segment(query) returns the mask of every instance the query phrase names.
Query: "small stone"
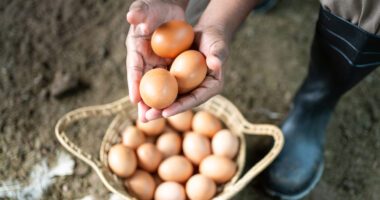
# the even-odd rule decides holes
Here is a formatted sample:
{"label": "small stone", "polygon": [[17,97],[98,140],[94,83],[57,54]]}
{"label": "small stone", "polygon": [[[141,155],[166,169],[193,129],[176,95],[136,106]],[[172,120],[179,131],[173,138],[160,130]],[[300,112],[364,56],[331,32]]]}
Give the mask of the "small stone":
{"label": "small stone", "polygon": [[68,91],[73,89],[77,87],[79,83],[79,78],[70,73],[65,73],[61,71],[59,71],[55,73],[52,85],[51,84],[50,90],[51,94],[56,97],[61,95]]}
{"label": "small stone", "polygon": [[51,85],[50,86],[50,94],[55,97],[59,98],[64,96],[66,95],[73,94],[80,91],[88,88],[90,86],[80,80],[78,76],[71,73],[67,73],[62,71],[59,71],[55,73],[53,81]]}
{"label": "small stone", "polygon": [[47,99],[48,95],[49,97],[49,91],[47,89],[43,89],[39,92],[38,96],[40,100],[44,100]]}
{"label": "small stone", "polygon": [[67,192],[69,190],[68,185],[67,186],[66,184],[62,186],[62,188],[63,192]]}
{"label": "small stone", "polygon": [[35,140],[34,148],[36,149],[40,149],[41,145],[41,141],[38,139]]}
{"label": "small stone", "polygon": [[39,85],[42,84],[43,80],[43,78],[44,78],[42,74],[37,75],[33,80],[33,84],[35,85]]}
{"label": "small stone", "polygon": [[80,163],[80,165],[79,163],[75,169],[75,174],[79,176],[83,176],[81,177],[88,175],[90,171],[90,167],[87,165]]}

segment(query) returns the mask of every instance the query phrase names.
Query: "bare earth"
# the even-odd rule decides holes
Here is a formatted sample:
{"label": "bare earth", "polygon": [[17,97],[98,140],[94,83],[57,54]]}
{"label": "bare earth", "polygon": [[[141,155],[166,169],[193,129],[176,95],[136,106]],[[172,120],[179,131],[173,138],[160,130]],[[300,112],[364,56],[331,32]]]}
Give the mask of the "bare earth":
{"label": "bare earth", "polygon": [[[128,94],[126,82],[125,57],[126,51],[124,42],[128,26],[124,19],[130,2],[119,0],[110,1],[42,0],[1,0],[0,5],[0,165],[0,180],[26,180],[33,166],[44,158],[54,160],[56,152],[63,149],[54,136],[53,128],[60,116],[73,109],[80,107],[111,102]],[[265,15],[251,15],[238,33],[231,47],[230,54],[225,73],[226,84],[223,94],[235,104],[250,121],[257,123],[273,123],[279,125],[289,109],[292,96],[302,81],[307,69],[309,50],[319,6],[316,0],[297,1],[293,0],[281,1],[274,10]],[[326,152],[326,168],[321,181],[313,192],[306,199],[321,199],[372,200],[379,199],[380,181],[380,73],[378,69],[344,97],[338,106],[328,129]],[[58,178],[55,184],[46,192],[44,199],[78,199],[90,194],[100,199],[107,199],[109,194],[94,172],[82,162],[76,159],[75,175]],[[102,134],[109,120],[103,120],[102,123],[86,123],[78,129],[81,135],[71,135],[82,147],[97,156]],[[271,199],[262,192],[259,183],[255,181],[236,197],[236,199]],[[260,146],[260,142],[253,140],[251,147]]]}

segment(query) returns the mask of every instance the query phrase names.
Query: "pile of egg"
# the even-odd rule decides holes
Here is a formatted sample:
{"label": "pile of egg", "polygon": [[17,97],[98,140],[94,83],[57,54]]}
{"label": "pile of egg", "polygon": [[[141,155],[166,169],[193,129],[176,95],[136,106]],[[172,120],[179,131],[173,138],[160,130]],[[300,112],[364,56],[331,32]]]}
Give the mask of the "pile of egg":
{"label": "pile of egg", "polygon": [[116,144],[109,149],[108,156],[108,164],[111,171],[122,179],[125,187],[129,193],[139,199],[146,200],[150,199],[163,200],[183,200],[188,199],[205,200],[210,199],[216,195],[218,186],[221,186],[230,180],[235,174],[237,170],[237,165],[234,161],[239,149],[239,140],[237,136],[232,133],[227,129],[223,129],[221,121],[209,112],[203,111],[194,112],[190,110],[165,119],[161,118],[145,123],[137,121],[135,125],[126,127],[121,134],[122,140],[120,144]]}

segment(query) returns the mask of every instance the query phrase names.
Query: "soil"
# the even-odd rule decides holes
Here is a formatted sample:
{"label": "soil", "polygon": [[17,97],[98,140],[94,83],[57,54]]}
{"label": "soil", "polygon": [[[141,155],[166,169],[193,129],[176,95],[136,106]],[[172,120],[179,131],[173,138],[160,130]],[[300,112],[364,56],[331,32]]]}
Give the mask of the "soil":
{"label": "soil", "polygon": [[[128,94],[126,82],[125,57],[126,51],[124,43],[128,27],[124,17],[131,1],[119,0],[110,1],[70,0],[28,0],[1,0],[0,6],[0,180],[25,180],[34,165],[45,158],[52,160],[58,151],[64,151],[54,136],[54,125],[62,115],[75,108],[111,102]],[[312,0],[299,1],[295,0],[288,0],[279,2],[275,9],[264,15],[251,15],[240,29],[231,46],[229,59],[225,67],[226,84],[222,94],[235,103],[247,119],[255,123],[271,123],[280,125],[290,107],[292,97],[305,76],[308,61],[309,49],[319,8],[318,1]],[[340,100],[327,131],[327,141],[325,155],[325,169],[322,179],[315,189],[306,199],[334,199],[359,200],[380,199],[380,107],[380,71],[376,70]],[[107,199],[110,193],[102,184],[96,174],[83,162],[76,159],[75,173],[71,176],[57,178],[56,182],[45,194],[44,199],[78,199],[90,194],[100,199]],[[106,126],[109,121],[104,119],[103,123],[86,123],[78,130],[81,134],[73,136],[80,146],[97,156],[103,132],[97,126]],[[263,193],[258,182],[254,181],[234,199],[272,199]]]}

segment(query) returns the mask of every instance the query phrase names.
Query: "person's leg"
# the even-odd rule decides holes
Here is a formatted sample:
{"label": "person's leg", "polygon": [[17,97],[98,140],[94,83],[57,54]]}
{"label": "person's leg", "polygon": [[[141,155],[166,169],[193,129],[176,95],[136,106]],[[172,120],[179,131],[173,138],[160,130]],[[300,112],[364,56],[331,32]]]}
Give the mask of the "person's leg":
{"label": "person's leg", "polygon": [[265,188],[270,194],[281,197],[283,199],[300,199],[309,193],[320,179],[323,169],[323,155],[325,139],[325,130],[332,112],[340,97],[357,84],[380,64],[380,37],[365,31],[359,27],[331,13],[326,9],[321,9],[311,50],[311,56],[308,74],[305,80],[295,96],[293,102],[293,106],[282,126],[282,130],[285,137],[285,143],[284,148],[280,155],[264,173],[263,179]]}
{"label": "person's leg", "polygon": [[343,0],[345,1],[337,0],[320,0],[321,4],[323,8],[329,11],[333,14],[342,18],[354,25],[355,25],[368,32],[376,35],[380,35],[380,4],[378,0]]}

